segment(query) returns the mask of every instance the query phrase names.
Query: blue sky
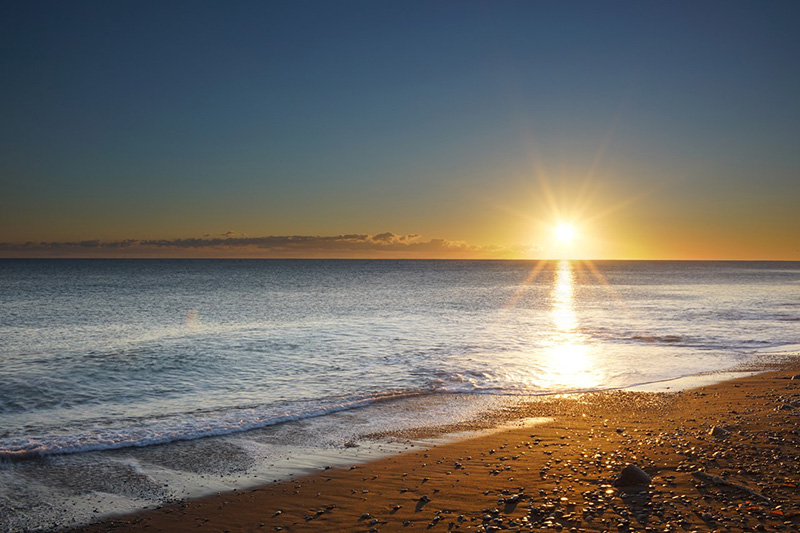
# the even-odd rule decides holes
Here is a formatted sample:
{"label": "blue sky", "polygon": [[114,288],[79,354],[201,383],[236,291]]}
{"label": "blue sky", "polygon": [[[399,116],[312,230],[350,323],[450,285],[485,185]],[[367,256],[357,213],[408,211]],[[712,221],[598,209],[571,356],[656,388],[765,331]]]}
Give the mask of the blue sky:
{"label": "blue sky", "polygon": [[[557,212],[584,219],[595,255],[683,257],[707,251],[715,257],[739,258],[752,252],[773,258],[798,258],[795,203],[800,196],[800,134],[799,3],[787,2],[23,2],[7,6],[0,27],[4,82],[0,86],[0,177],[2,185],[0,242],[186,238],[232,231],[249,235],[411,234],[488,246],[530,243],[539,250],[545,238],[540,228]],[[704,240],[687,244],[686,233]]]}

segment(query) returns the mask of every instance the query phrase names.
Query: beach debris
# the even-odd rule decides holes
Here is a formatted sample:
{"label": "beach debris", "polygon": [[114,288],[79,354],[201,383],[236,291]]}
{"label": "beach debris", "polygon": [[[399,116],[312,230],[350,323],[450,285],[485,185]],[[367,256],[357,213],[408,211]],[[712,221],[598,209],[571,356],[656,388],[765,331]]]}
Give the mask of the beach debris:
{"label": "beach debris", "polygon": [[728,436],[730,432],[727,430],[719,426],[712,426],[708,434],[716,438],[724,438]]}
{"label": "beach debris", "polygon": [[430,502],[432,500],[426,495],[422,495],[418,500],[419,502],[426,503]]}
{"label": "beach debris", "polygon": [[691,473],[692,475],[705,483],[725,487],[735,491],[743,493],[753,498],[767,502],[771,502],[771,499],[747,487],[729,482],[726,480],[718,476],[714,476],[702,471],[696,471]]}
{"label": "beach debris", "polygon": [[621,472],[612,484],[616,487],[623,487],[627,488],[634,487],[646,487],[651,483],[652,479],[646,472],[639,467],[633,464],[628,464]]}

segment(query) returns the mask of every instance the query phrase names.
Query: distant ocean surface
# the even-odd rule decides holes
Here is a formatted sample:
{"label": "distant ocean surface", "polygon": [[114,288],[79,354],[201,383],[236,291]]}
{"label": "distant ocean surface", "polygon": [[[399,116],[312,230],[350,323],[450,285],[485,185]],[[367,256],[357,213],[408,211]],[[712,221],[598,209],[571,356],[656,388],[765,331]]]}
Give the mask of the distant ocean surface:
{"label": "distant ocean surface", "polygon": [[[617,388],[734,367],[773,347],[800,343],[800,262],[602,262],[291,260],[0,260],[0,459],[0,504],[15,521],[5,527],[25,527],[24,511],[38,495],[8,496],[22,475],[32,474],[30,462],[72,461],[90,451],[139,447],[223,435],[247,435],[250,430],[282,427],[347,411],[368,412],[373,420],[383,411],[364,409],[397,401],[449,399],[440,406],[454,418],[471,414],[448,408],[454,395],[489,398]],[[146,460],[130,467],[147,478]],[[380,426],[392,428],[395,411]],[[359,438],[356,429],[342,435]]]}

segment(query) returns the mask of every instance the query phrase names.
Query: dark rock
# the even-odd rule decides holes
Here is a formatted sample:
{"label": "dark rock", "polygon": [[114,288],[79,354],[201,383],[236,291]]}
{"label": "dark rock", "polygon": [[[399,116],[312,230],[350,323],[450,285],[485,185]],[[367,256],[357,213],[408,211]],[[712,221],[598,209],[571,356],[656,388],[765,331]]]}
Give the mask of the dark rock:
{"label": "dark rock", "polygon": [[615,487],[646,487],[651,483],[652,479],[649,475],[636,465],[628,464],[622,471],[613,483]]}
{"label": "dark rock", "polygon": [[729,435],[729,431],[721,427],[717,426],[713,426],[709,432],[709,436],[710,435],[717,438],[723,438]]}

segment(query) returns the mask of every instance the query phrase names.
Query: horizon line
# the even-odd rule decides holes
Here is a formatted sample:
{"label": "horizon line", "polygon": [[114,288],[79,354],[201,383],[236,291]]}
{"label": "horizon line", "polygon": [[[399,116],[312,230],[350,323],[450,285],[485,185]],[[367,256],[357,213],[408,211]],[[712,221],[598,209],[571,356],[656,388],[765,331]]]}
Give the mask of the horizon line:
{"label": "horizon line", "polygon": [[558,262],[562,261],[579,262],[791,262],[800,263],[800,259],[724,259],[698,258],[686,259],[664,258],[606,258],[598,259],[576,258],[470,258],[436,257],[399,257],[395,258],[383,257],[261,257],[244,256],[240,257],[232,256],[228,257],[212,256],[144,256],[140,257],[126,256],[11,256],[4,257],[0,255],[0,260],[140,260],[147,261],[162,260],[239,261],[383,261],[445,261],[454,262],[458,261],[483,262],[530,262],[539,261]]}

